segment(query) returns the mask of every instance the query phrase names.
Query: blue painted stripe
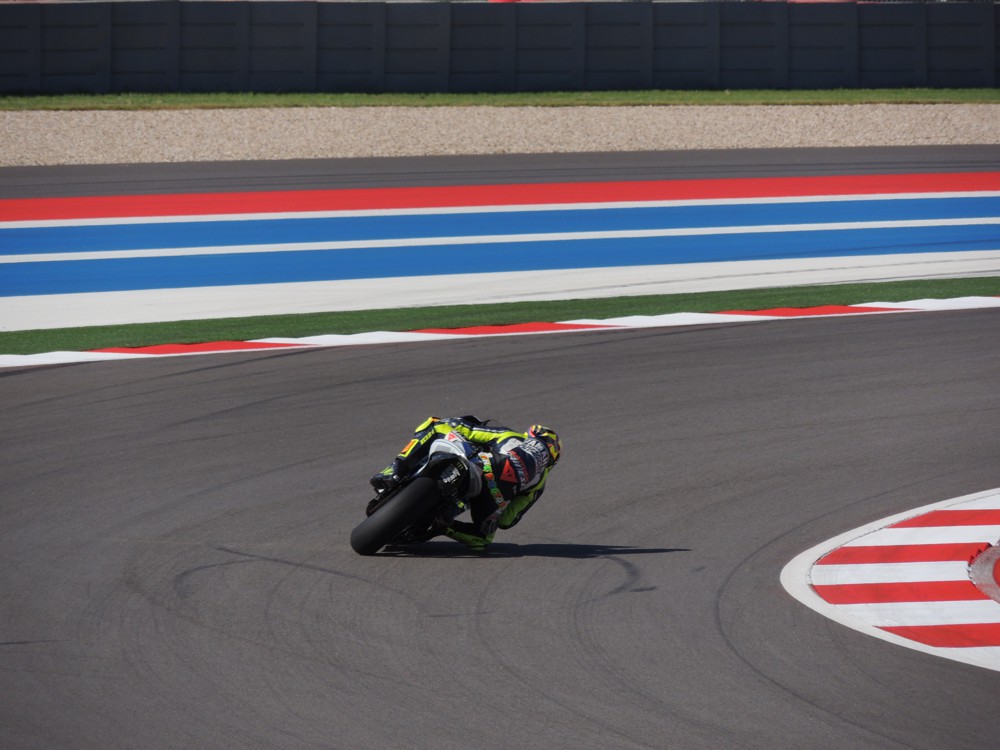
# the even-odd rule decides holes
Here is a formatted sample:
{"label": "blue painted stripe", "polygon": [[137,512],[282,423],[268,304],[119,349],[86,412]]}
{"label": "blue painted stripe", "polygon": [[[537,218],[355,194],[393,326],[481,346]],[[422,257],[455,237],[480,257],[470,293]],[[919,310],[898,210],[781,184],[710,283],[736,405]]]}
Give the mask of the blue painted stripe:
{"label": "blue painted stripe", "polygon": [[1000,197],[964,197],[927,199],[695,206],[540,211],[484,212],[454,214],[222,221],[0,229],[0,255],[251,245],[418,238],[476,236],[517,233],[582,232],[696,227],[753,226],[776,224],[965,218],[1000,216]]}
{"label": "blue painted stripe", "polygon": [[1000,249],[1000,228],[996,225],[787,232],[744,235],[715,235],[686,237],[580,240],[344,250],[167,257],[6,264],[0,267],[0,296],[30,295],[276,283],[516,271],[528,271],[772,259],[873,255],[924,252],[946,252]]}

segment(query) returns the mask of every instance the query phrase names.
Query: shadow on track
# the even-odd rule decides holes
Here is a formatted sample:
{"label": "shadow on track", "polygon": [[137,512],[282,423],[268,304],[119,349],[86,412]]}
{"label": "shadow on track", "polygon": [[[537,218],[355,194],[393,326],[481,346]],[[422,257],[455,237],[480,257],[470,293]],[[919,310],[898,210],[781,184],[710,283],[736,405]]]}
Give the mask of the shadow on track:
{"label": "shadow on track", "polygon": [[573,559],[589,559],[648,554],[659,554],[691,551],[684,548],[650,548],[607,545],[546,543],[530,544],[493,543],[485,552],[470,552],[457,543],[449,541],[439,541],[420,544],[385,548],[378,556],[432,557],[491,558],[514,558],[535,557]]}

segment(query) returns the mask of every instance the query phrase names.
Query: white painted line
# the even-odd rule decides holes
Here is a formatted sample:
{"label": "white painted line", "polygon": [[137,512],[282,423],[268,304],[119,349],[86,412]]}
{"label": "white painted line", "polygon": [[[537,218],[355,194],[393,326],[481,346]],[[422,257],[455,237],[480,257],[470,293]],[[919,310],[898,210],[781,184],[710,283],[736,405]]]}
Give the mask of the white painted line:
{"label": "white painted line", "polygon": [[564,321],[571,324],[586,325],[614,325],[632,328],[649,328],[747,322],[755,320],[777,320],[778,316],[729,314],[717,313],[671,313],[662,315],[648,316],[630,316],[608,319],[577,319]]}
{"label": "white painted line", "polygon": [[436,306],[659,295],[869,281],[986,276],[1000,275],[1000,247],[987,251],[750,261],[539,271],[249,285],[51,295],[0,297],[0,331],[107,325],[201,319]]}
{"label": "white painted line", "polygon": [[[1000,297],[967,297],[963,298],[943,299],[921,299],[908,304],[914,304],[925,310],[944,310],[967,309],[1000,307]],[[877,302],[872,304],[877,306],[892,307],[901,307],[905,303],[891,302]]]}
{"label": "white painted line", "polygon": [[[284,344],[296,347],[326,347],[400,343],[413,343],[499,335],[508,336],[583,332],[599,330],[678,326],[739,322],[746,323],[773,320],[792,320],[800,318],[780,316],[698,313],[682,313],[660,316],[636,316],[601,320],[557,321],[550,329],[543,326],[535,330],[510,330],[502,328],[494,332],[484,333],[466,332],[461,329],[443,332],[395,331],[378,331],[353,334],[334,334],[297,338],[276,337],[252,340],[246,343],[273,344]],[[859,537],[853,541],[854,545],[891,544],[918,544],[939,542],[946,534],[951,541],[970,541],[967,536],[975,534],[974,542],[983,542],[982,537],[1000,526],[970,526],[966,527],[948,527],[933,531],[938,536],[928,537],[928,532],[918,527],[913,529],[879,529],[864,535],[859,529]],[[207,347],[194,351],[178,351],[167,354],[133,353],[58,352],[36,355],[0,355],[0,367],[13,367],[114,358],[161,356],[188,356],[239,351],[260,351],[269,347],[232,349],[224,346],[218,349]],[[559,328],[566,324],[580,328]],[[826,566],[832,570],[836,566]]]}
{"label": "white painted line", "polygon": [[140,258],[326,251],[496,244],[585,241],[615,239],[629,239],[769,234],[888,229],[1000,225],[1000,217],[796,224],[785,224],[602,231],[424,237],[301,243],[290,243],[158,248],[0,255],[0,263],[32,263]]}
{"label": "white painted line", "polygon": [[122,353],[83,352],[60,351],[25,355],[0,354],[0,368],[7,367],[17,367],[90,362],[118,360],[131,360],[139,358],[147,358],[151,355]]}
{"label": "white painted line", "polygon": [[[962,503],[961,510],[981,510],[1000,509],[1000,493],[993,495],[986,495],[978,499]],[[1000,297],[994,300],[997,304],[994,306],[1000,306]],[[1000,538],[999,533],[996,538]],[[977,299],[975,298],[965,298],[968,299]]]}
{"label": "white painted line", "polygon": [[347,346],[363,344],[406,343],[415,343],[440,340],[451,340],[459,337],[453,334],[444,334],[409,332],[375,331],[355,334],[337,334],[321,335],[299,338],[271,338],[254,340],[263,343],[302,343],[312,346],[328,347],[333,346]]}

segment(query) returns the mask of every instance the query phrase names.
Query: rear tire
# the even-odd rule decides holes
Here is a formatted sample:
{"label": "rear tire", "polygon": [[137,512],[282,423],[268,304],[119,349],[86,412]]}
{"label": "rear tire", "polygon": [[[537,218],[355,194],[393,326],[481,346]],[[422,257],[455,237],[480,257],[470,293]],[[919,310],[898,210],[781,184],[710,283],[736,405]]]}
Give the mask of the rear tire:
{"label": "rear tire", "polygon": [[439,502],[440,498],[436,481],[428,477],[420,477],[413,481],[357,526],[351,533],[350,541],[352,549],[360,555],[373,555],[426,514]]}

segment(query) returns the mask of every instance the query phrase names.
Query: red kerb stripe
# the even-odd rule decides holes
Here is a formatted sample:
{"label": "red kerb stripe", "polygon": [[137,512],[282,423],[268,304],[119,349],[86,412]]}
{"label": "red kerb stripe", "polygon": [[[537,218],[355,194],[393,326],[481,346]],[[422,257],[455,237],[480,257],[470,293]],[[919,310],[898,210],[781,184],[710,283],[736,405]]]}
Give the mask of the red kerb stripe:
{"label": "red kerb stripe", "polygon": [[886,631],[929,646],[949,648],[982,647],[993,647],[1000,646],[1000,622],[993,623],[911,626],[891,626],[881,628]]}
{"label": "red kerb stripe", "polygon": [[963,526],[1000,525],[1000,509],[979,509],[977,510],[937,510],[893,524],[890,528],[942,527],[947,526]]}
{"label": "red kerb stripe", "polygon": [[988,599],[970,580],[952,581],[824,585],[814,585],[815,592],[826,601],[832,604],[856,604],[945,601],[960,601]]}
{"label": "red kerb stripe", "polygon": [[927,544],[913,545],[865,546],[842,547],[830,553],[817,562],[818,565],[886,563],[924,562],[953,561],[968,561],[983,551],[990,544],[984,542],[978,543]]}
{"label": "red kerb stripe", "polygon": [[940,173],[851,175],[726,179],[477,185],[264,192],[207,193],[0,200],[0,221],[27,221],[113,217],[168,216],[440,207],[451,206],[519,205],[565,203],[762,198],[833,195],[855,195],[985,191],[1000,191],[1000,172],[973,172],[965,173]]}

